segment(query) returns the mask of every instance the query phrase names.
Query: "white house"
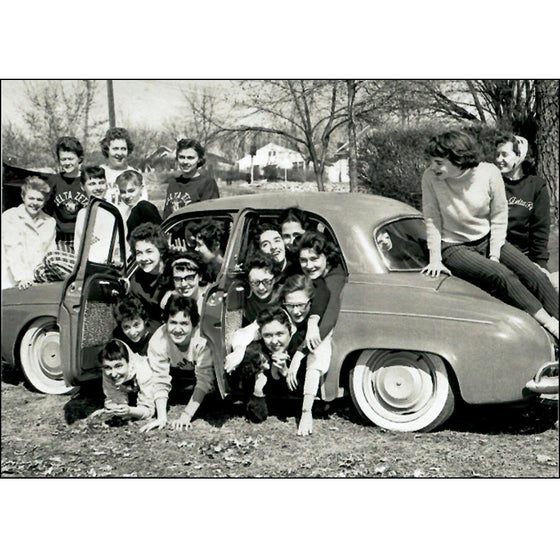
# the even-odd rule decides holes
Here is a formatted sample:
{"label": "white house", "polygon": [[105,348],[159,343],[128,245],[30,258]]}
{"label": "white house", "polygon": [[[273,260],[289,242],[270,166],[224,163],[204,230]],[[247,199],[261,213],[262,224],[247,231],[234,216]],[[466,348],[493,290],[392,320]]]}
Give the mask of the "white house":
{"label": "white house", "polygon": [[[252,162],[253,166],[257,166],[261,169],[267,166],[272,165],[281,168],[285,168],[289,169],[295,166],[304,166],[304,160],[300,153],[294,150],[272,143],[270,143],[257,150]],[[240,171],[248,171],[251,167],[251,156],[247,154],[236,162]]]}

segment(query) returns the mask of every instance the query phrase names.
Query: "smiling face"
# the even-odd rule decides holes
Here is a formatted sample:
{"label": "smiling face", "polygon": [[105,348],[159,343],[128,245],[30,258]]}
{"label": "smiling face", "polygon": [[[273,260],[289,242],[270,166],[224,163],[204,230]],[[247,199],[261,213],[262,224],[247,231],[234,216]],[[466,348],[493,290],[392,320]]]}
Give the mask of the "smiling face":
{"label": "smiling face", "polygon": [[189,344],[193,329],[192,323],[189,316],[182,312],[177,312],[176,314],[169,316],[169,317],[166,323],[166,329],[171,339],[176,345],[183,346]]}
{"label": "smiling face", "polygon": [[184,269],[175,269],[173,272],[174,289],[182,296],[192,298],[196,296],[198,292],[199,280],[200,278],[197,272],[189,270],[182,268]]}
{"label": "smiling face", "polygon": [[188,148],[179,151],[177,155],[177,160],[179,168],[182,174],[188,176],[194,176],[198,169],[198,164],[200,160],[198,154],[194,148]]}
{"label": "smiling face", "polygon": [[125,139],[114,139],[110,141],[108,148],[108,166],[116,170],[126,168],[127,165],[128,149],[127,143]]}
{"label": "smiling face", "polygon": [[496,152],[496,166],[499,168],[501,173],[507,176],[513,175],[519,167],[521,163],[520,157],[514,151],[514,147],[512,142],[507,142],[498,145]]}
{"label": "smiling face", "polygon": [[89,178],[84,182],[83,188],[88,197],[93,197],[104,198],[107,188],[106,178]]}
{"label": "smiling face", "polygon": [[281,236],[276,230],[268,230],[261,233],[259,239],[259,246],[261,251],[265,254],[270,254],[276,262],[282,264],[285,260],[285,247]]}
{"label": "smiling face", "polygon": [[36,218],[44,206],[46,202],[46,195],[36,190],[30,189],[23,195],[22,199],[26,211],[31,218]]}
{"label": "smiling face", "polygon": [[303,235],[305,231],[299,222],[295,221],[290,221],[282,224],[282,238],[286,249],[291,252],[295,252],[297,248],[296,245],[299,238]]}
{"label": "smiling face", "polygon": [[138,317],[136,318],[126,319],[121,322],[121,328],[123,332],[132,342],[136,343],[140,341],[144,336],[146,332],[146,324],[144,320]]}
{"label": "smiling face", "polygon": [[60,150],[58,155],[59,159],[59,163],[63,174],[71,176],[77,176],[79,170],[80,160],[77,154],[71,151]]}
{"label": "smiling face", "polygon": [[129,363],[123,358],[115,360],[103,360],[102,367],[102,372],[115,382],[117,386],[121,385],[125,381],[128,374],[129,367]]}
{"label": "smiling face", "polygon": [[323,254],[317,254],[314,250],[308,249],[302,249],[299,256],[300,265],[303,273],[311,279],[314,280],[324,276],[327,272],[327,257]]}
{"label": "smiling face", "polygon": [[311,300],[304,290],[287,293],[284,297],[284,307],[292,319],[294,323],[299,324],[306,320],[309,314]]}
{"label": "smiling face", "polygon": [[456,178],[465,172],[464,170],[457,166],[452,163],[447,159],[440,157],[432,157],[430,164],[430,168],[438,179],[444,180],[448,178]]}
{"label": "smiling face", "polygon": [[274,320],[262,326],[261,331],[261,336],[264,344],[268,351],[275,353],[279,351],[284,351],[287,349],[290,339],[290,331],[286,325],[276,320]]}
{"label": "smiling face", "polygon": [[138,240],[135,245],[135,258],[139,268],[146,273],[156,274],[162,271],[163,263],[161,257],[161,253],[157,247],[151,242],[144,240]]}
{"label": "smiling face", "polygon": [[119,185],[119,193],[120,199],[123,203],[129,207],[133,207],[137,204],[141,197],[142,193],[141,186],[135,184],[131,182],[123,185]]}
{"label": "smiling face", "polygon": [[274,286],[274,276],[268,269],[254,268],[249,271],[248,280],[251,291],[258,299],[265,299],[272,293]]}

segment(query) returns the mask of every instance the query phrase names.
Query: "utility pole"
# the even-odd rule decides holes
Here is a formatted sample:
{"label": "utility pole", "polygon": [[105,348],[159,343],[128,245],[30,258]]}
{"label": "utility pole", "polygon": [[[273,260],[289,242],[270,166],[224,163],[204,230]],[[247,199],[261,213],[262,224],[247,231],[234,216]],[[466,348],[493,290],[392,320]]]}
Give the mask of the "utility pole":
{"label": "utility pole", "polygon": [[107,82],[108,109],[109,113],[109,123],[110,127],[116,127],[115,110],[114,101],[113,84],[113,80],[108,79]]}

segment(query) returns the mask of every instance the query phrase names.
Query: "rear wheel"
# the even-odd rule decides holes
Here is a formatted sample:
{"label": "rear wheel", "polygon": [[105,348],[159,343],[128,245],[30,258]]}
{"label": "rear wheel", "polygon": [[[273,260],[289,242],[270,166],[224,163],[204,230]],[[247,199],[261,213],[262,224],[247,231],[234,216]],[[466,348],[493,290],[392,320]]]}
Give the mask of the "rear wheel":
{"label": "rear wheel", "polygon": [[56,395],[67,394],[77,391],[77,387],[68,387],[64,381],[61,367],[60,350],[60,335],[58,325],[54,317],[45,316],[37,319],[26,329],[19,346],[19,359],[24,375],[31,386],[39,392]]}
{"label": "rear wheel", "polygon": [[350,375],[350,390],[353,401],[357,409],[364,418],[381,427],[396,431],[430,431],[440,425],[451,416],[454,409],[454,396],[445,365],[440,357],[429,353],[395,350],[366,350],[361,353]]}

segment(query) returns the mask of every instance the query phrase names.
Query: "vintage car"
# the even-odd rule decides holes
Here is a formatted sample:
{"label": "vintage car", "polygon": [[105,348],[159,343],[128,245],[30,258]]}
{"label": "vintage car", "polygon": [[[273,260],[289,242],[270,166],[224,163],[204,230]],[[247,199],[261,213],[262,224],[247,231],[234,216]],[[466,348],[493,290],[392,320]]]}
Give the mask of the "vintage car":
{"label": "vintage car", "polygon": [[[402,431],[428,431],[443,423],[451,414],[458,398],[470,404],[518,402],[558,387],[557,353],[553,338],[529,315],[496,299],[476,287],[453,276],[427,277],[419,272],[426,263],[425,229],[420,212],[396,200],[369,195],[324,193],[267,193],[223,198],[194,204],[173,214],[162,225],[171,240],[184,239],[188,226],[194,221],[209,217],[226,224],[229,235],[222,267],[206,294],[200,325],[212,348],[220,394],[228,394],[228,379],[222,368],[231,333],[240,325],[245,293],[243,285],[244,263],[249,247],[249,231],[256,220],[276,220],[284,208],[296,205],[306,212],[313,226],[324,233],[339,247],[347,275],[338,321],[333,334],[333,352],[330,368],[321,385],[321,397],[328,402],[349,391],[356,408],[366,420],[387,429]],[[125,265],[125,243],[122,219],[114,206],[96,199],[90,205],[85,238],[107,234],[107,255],[89,255],[89,240],[82,244],[75,270],[65,282],[35,285],[23,293],[11,288],[2,292],[2,356],[6,361],[19,363],[31,385],[45,393],[64,393],[83,382],[98,378],[97,351],[110,337],[115,324],[110,306],[127,292],[127,280],[136,268],[132,260]]]}

